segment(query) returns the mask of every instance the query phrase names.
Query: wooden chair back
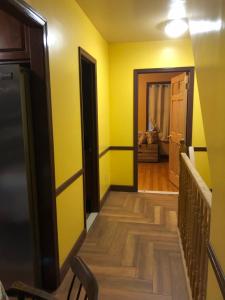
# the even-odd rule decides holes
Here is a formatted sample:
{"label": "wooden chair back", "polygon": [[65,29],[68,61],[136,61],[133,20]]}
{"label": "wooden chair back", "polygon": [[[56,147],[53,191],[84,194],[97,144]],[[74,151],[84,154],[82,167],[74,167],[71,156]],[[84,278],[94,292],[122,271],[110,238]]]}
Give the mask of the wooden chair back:
{"label": "wooden chair back", "polygon": [[91,271],[80,257],[73,257],[71,261],[71,268],[73,273],[73,277],[69,290],[67,298],[67,300],[70,300],[75,282],[77,278],[79,281],[79,287],[77,291],[76,292],[76,300],[80,300],[81,298],[81,293],[82,289],[84,289],[85,297],[84,295],[84,300],[88,299],[89,300],[97,300],[98,298],[98,284],[92,272]]}
{"label": "wooden chair back", "polygon": [[[69,290],[67,296],[67,300],[98,300],[98,284],[93,274],[84,262],[80,257],[73,257],[71,261],[71,267],[73,274],[72,280],[69,286]],[[56,294],[51,294],[39,289],[32,287],[21,282],[15,282],[12,286],[7,292],[8,296],[21,300],[29,299],[42,300],[55,300],[59,299]]]}

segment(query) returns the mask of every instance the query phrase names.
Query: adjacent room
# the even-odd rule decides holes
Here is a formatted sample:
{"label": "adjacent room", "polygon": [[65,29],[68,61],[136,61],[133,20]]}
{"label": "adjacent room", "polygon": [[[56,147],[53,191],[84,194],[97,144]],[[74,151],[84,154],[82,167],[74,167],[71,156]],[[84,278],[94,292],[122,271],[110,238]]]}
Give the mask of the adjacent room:
{"label": "adjacent room", "polygon": [[[175,69],[170,72],[167,70],[160,72],[160,70],[141,74],[138,75],[138,189],[141,191],[157,191],[178,192],[179,180],[173,177],[179,176],[179,148],[175,149],[174,144],[177,144],[177,138],[181,140],[186,138],[186,126],[189,131],[192,126],[190,122],[186,125],[187,113],[187,104],[188,74]],[[176,123],[176,134],[173,129],[173,123]],[[183,75],[184,81],[178,81]],[[179,131],[177,125],[177,120],[180,125]],[[173,136],[176,141],[173,143]]]}

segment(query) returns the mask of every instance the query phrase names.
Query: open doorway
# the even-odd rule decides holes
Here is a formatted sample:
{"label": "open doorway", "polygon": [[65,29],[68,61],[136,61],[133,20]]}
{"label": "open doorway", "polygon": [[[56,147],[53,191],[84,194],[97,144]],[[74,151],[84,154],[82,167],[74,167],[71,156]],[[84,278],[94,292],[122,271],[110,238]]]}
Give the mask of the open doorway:
{"label": "open doorway", "polygon": [[134,71],[134,87],[135,91],[134,104],[134,121],[135,119],[134,132],[135,149],[134,158],[134,177],[137,190],[142,191],[178,192],[179,184],[179,156],[180,148],[184,145],[190,146],[192,137],[192,121],[193,101],[194,67],[183,67],[185,68],[161,69],[147,69]]}
{"label": "open doorway", "polygon": [[84,212],[85,224],[91,213],[99,211],[99,170],[98,147],[98,120],[97,97],[97,87],[96,64],[96,60],[85,51],[81,48],[79,48],[80,81],[81,116],[82,133],[83,155],[84,184]]}

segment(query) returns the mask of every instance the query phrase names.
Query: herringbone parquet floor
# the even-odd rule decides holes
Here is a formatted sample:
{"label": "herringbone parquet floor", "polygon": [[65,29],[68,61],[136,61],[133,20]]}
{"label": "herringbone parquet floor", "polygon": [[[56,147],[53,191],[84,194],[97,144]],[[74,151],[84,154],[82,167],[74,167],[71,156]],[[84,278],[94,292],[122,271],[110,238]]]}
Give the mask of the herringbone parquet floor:
{"label": "herringbone parquet floor", "polygon": [[85,261],[96,276],[100,287],[100,300],[188,300],[188,295],[184,272],[178,240],[176,224],[177,222],[177,196],[173,195],[145,194],[137,193],[111,192],[102,210],[88,234],[79,254]]}

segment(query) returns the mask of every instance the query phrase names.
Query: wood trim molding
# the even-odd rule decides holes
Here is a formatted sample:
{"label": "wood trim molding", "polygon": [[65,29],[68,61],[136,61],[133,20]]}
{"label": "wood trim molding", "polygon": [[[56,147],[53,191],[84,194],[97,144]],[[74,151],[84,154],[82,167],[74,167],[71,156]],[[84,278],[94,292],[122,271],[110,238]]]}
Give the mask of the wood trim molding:
{"label": "wood trim molding", "polygon": [[149,85],[154,85],[167,84],[171,84],[171,82],[169,81],[165,81],[161,80],[163,81],[155,81],[149,82],[151,81],[147,82],[146,81],[146,85],[151,86]]}
{"label": "wood trim molding", "polygon": [[134,150],[134,146],[110,146],[110,150]]}
{"label": "wood trim molding", "polygon": [[194,151],[199,152],[207,152],[207,147],[193,147],[194,149]]}
{"label": "wood trim molding", "polygon": [[213,269],[222,294],[224,299],[225,299],[225,276],[221,266],[217,258],[214,250],[211,244],[209,243],[207,248],[208,252],[208,256],[209,258]]}
{"label": "wood trim molding", "polygon": [[94,173],[92,180],[92,185],[91,187],[93,195],[92,203],[93,205],[92,209],[95,211],[100,211],[100,199],[99,164],[99,140],[98,133],[99,135],[98,118],[98,94],[97,81],[98,83],[97,76],[97,60],[81,47],[78,47],[79,74],[80,92],[80,107],[81,121],[82,143],[82,154],[83,174],[84,172],[83,181],[83,195],[84,217],[85,228],[86,226],[86,202],[87,192],[86,175],[87,171],[85,161],[85,149],[84,136],[85,132],[84,115],[84,104],[82,88],[82,62],[83,60],[87,62],[92,65],[92,73],[94,68],[94,74],[91,74],[94,76],[92,89],[94,89],[92,96],[92,111],[91,115],[92,115],[91,121],[93,126],[92,135],[92,170]]}
{"label": "wood trim molding", "polygon": [[111,150],[114,151],[118,150],[122,151],[126,150],[125,151],[133,150],[136,149],[132,146],[110,146],[108,147],[99,154],[99,158],[100,158],[106,154],[107,154],[107,152]]}
{"label": "wood trim molding", "polygon": [[23,13],[25,13],[28,18],[32,19],[32,21],[36,22],[38,25],[45,26],[46,22],[47,24],[47,19],[42,16],[35,8],[35,10],[28,4],[25,1],[21,0],[3,0],[4,2],[8,2],[12,5],[16,5],[18,10]]}
{"label": "wood trim molding", "polygon": [[97,60],[85,50],[81,47],[79,47],[79,52],[80,56],[81,56],[88,61],[92,62],[93,64],[97,64]]}
{"label": "wood trim molding", "polygon": [[110,150],[110,146],[108,147],[99,154],[99,158],[100,158],[106,154],[108,154],[106,153]]}
{"label": "wood trim molding", "polygon": [[67,257],[62,265],[60,269],[60,280],[62,281],[70,267],[70,264],[71,258],[77,254],[85,239],[87,231],[84,229],[83,230],[72,248]]}
{"label": "wood trim molding", "polygon": [[66,189],[75,181],[82,175],[83,175],[83,169],[81,169],[73,175],[62,184],[56,189],[56,196],[60,195],[65,189]]}
{"label": "wood trim molding", "polygon": [[110,189],[111,191],[115,191],[130,192],[135,192],[136,190],[135,186],[125,185],[111,185]]}
{"label": "wood trim molding", "polygon": [[186,67],[181,67],[165,68],[151,68],[137,69],[133,70],[138,74],[155,73],[164,73],[181,72],[186,72],[187,70],[192,69],[194,70],[194,67],[192,66],[184,66]]}
{"label": "wood trim molding", "polygon": [[102,198],[100,202],[100,207],[102,208],[106,201],[108,197],[111,190],[111,186],[109,186]]}
{"label": "wood trim molding", "polygon": [[[81,169],[73,175],[63,183],[56,189],[56,196],[60,195],[65,189],[66,189],[84,173],[83,170],[84,169]],[[134,150],[134,147],[132,146],[110,146],[107,148],[99,154],[99,158],[100,158],[105,155],[108,151],[113,150],[111,151],[118,150]],[[122,191],[124,186],[116,186],[114,187],[119,187],[123,188],[121,189]]]}
{"label": "wood trim molding", "polygon": [[150,84],[151,86],[150,82],[147,82],[146,87],[146,117],[145,115],[146,119],[146,126],[145,131],[148,131],[149,129],[149,104],[150,88]]}

